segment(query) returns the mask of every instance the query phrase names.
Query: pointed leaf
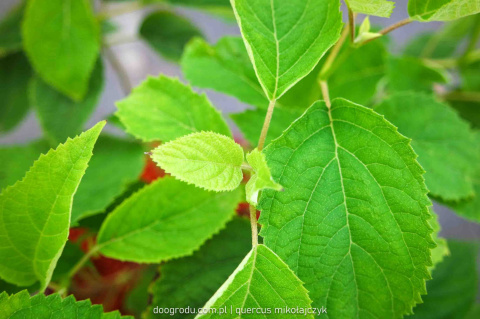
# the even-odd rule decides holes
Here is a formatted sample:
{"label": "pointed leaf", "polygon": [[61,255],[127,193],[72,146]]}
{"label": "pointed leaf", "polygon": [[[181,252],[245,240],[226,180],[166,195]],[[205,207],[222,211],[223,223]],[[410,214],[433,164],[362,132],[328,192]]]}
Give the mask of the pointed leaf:
{"label": "pointed leaf", "polygon": [[51,150],[45,155],[41,155],[22,180],[3,190],[0,196],[0,277],[7,281],[18,285],[27,286],[39,281],[44,289],[47,285],[67,239],[70,222],[70,215],[73,197],[92,155],[92,150],[105,122],[101,122],[75,139],[70,139],[64,144],[59,145],[56,150]]}
{"label": "pointed leaf", "polygon": [[140,28],[140,35],[159,53],[168,59],[175,61],[179,61],[182,55],[184,47],[190,39],[196,36],[200,36],[202,35],[199,29],[188,20],[180,16],[168,11],[158,11],[151,14],[144,19]]}
{"label": "pointed leaf", "polygon": [[104,85],[103,70],[103,65],[99,59],[90,79],[88,90],[85,97],[82,101],[76,102],[67,97],[55,90],[38,77],[33,80],[30,85],[30,95],[31,103],[36,109],[39,120],[45,135],[53,146],[70,137],[72,138],[81,132],[85,124],[96,107]]}
{"label": "pointed leaf", "polygon": [[266,189],[282,190],[282,186],[275,182],[272,177],[268,166],[265,157],[265,155],[256,148],[251,152],[246,155],[247,162],[250,164],[254,172],[246,186],[246,194],[248,202],[253,205],[257,205],[259,192]]}
{"label": "pointed leaf", "polygon": [[280,0],[231,0],[232,5],[251,60],[253,64],[258,78],[269,100],[278,99],[296,83],[311,72],[325,53],[339,38],[342,25],[341,19],[340,4],[339,0],[314,0],[310,1],[298,0],[292,0],[287,2]]}
{"label": "pointed leaf", "polygon": [[[250,308],[254,310],[252,318],[262,318],[269,315],[266,313],[257,313],[254,311],[267,311],[268,308],[273,313],[276,308],[286,309],[297,308],[305,309],[310,308],[311,302],[308,296],[308,291],[303,287],[302,283],[297,277],[277,255],[264,245],[258,245],[252,249],[233,273],[203,308],[208,309],[219,309],[223,308],[227,310],[226,314],[209,313],[204,315],[199,315],[195,318],[237,318],[241,317],[242,312]],[[293,318],[314,318],[313,314],[297,313],[286,316]]]}
{"label": "pointed leaf", "polygon": [[[227,224],[226,228],[205,243],[199,251],[195,252],[192,256],[181,259],[173,260],[160,267],[160,278],[151,285],[151,292],[153,296],[152,307],[148,310],[146,318],[159,318],[153,311],[156,306],[160,308],[185,308],[189,307],[197,309],[202,307],[216,291],[228,278],[251,248],[250,237],[250,225],[247,220],[236,217]],[[188,315],[178,313],[169,317],[177,319],[194,318],[195,314]]]}
{"label": "pointed leaf", "polygon": [[170,78],[163,76],[156,78],[150,77],[139,86],[125,99],[117,103],[118,110],[116,114],[127,128],[127,132],[144,141],[154,141],[159,140],[166,142],[194,132],[207,131],[217,132],[224,135],[231,136],[230,130],[218,111],[212,105],[206,96],[197,94],[189,86],[182,84],[177,78]]}
{"label": "pointed leaf", "polygon": [[421,302],[420,294],[425,294],[425,280],[429,278],[430,251],[435,245],[431,237],[432,230],[428,222],[431,217],[428,208],[431,204],[427,196],[427,190],[422,176],[423,172],[407,139],[398,133],[394,126],[372,110],[342,99],[334,99],[330,110],[322,101],[313,105],[284,132],[282,136],[271,143],[264,151],[273,176],[284,188],[283,192],[265,190],[262,194],[259,205],[264,243],[283,259],[305,284],[316,307],[327,306],[330,318],[393,318],[409,312],[415,304]]}
{"label": "pointed leaf", "polygon": [[445,21],[458,19],[466,16],[475,14],[480,12],[480,0],[408,0],[408,13],[413,19],[421,21]]}
{"label": "pointed leaf", "polygon": [[145,187],[126,200],[109,215],[101,227],[97,240],[101,253],[112,258],[142,263],[157,263],[174,258],[190,255],[214,234],[224,227],[227,222],[233,217],[236,208],[241,199],[241,191],[218,193],[205,191],[171,178],[163,178]]}
{"label": "pointed leaf", "polygon": [[162,145],[153,150],[152,159],[163,169],[178,179],[209,190],[218,191],[225,191],[232,190],[238,187],[243,177],[241,168],[244,158],[243,150],[240,145],[236,144],[234,140],[226,136],[210,132],[201,132],[188,135]]}
{"label": "pointed leaf", "polygon": [[32,75],[32,71],[27,59],[22,53],[17,53],[6,56],[0,59],[0,133],[6,132],[17,126],[23,119],[29,110],[30,104],[27,92],[28,84]]}
{"label": "pointed leaf", "polygon": [[131,317],[122,317],[118,311],[106,313],[103,313],[103,307],[100,305],[92,305],[90,300],[76,301],[72,294],[63,300],[59,294],[52,294],[48,296],[39,293],[31,298],[28,292],[25,290],[13,295],[9,296],[5,293],[0,294],[0,308],[2,311],[0,318],[4,319],[8,318],[12,319],[17,318],[27,319],[42,318],[69,319],[82,319],[86,318],[97,319],[110,319],[133,318]]}
{"label": "pointed leaf", "polygon": [[390,97],[375,108],[377,112],[384,114],[386,118],[399,128],[399,132],[413,139],[412,146],[419,156],[418,160],[426,172],[425,177],[427,186],[431,194],[446,200],[458,200],[474,195],[473,180],[475,168],[471,163],[478,163],[480,158],[475,145],[475,137],[468,124],[464,121],[446,105],[436,101],[433,97],[419,93],[399,93]]}
{"label": "pointed leaf", "polygon": [[99,27],[92,10],[90,2],[86,0],[28,0],[22,27],[22,32],[24,43],[24,48],[35,70],[49,84],[75,100],[81,100],[87,91],[90,75],[97,59],[100,47],[99,34]]}
{"label": "pointed leaf", "polygon": [[348,6],[353,12],[382,17],[390,17],[391,14],[395,6],[395,2],[391,1],[381,0],[345,0]]}

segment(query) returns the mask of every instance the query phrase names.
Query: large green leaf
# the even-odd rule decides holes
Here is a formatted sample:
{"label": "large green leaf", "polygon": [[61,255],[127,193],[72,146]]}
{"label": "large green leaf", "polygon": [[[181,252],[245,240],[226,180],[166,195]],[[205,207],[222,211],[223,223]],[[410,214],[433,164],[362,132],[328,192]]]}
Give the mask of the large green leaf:
{"label": "large green leaf", "polygon": [[444,21],[453,20],[480,12],[480,0],[409,0],[408,5],[408,14],[414,19],[421,21]]}
{"label": "large green leaf", "polygon": [[225,191],[232,190],[238,187],[243,178],[241,165],[242,166],[244,159],[243,149],[232,139],[220,134],[209,132],[200,132],[191,134],[161,145],[152,151],[152,159],[163,169],[178,179],[209,190],[218,191]]}
{"label": "large green leaf", "polygon": [[231,136],[230,130],[218,111],[212,106],[205,94],[200,95],[196,93],[188,86],[181,83],[178,79],[162,76],[156,78],[150,77],[139,86],[125,99],[117,103],[118,110],[116,114],[125,126],[128,132],[145,141],[152,141],[159,140],[166,142],[194,132],[207,131],[217,132],[224,135]]}
{"label": "large green leaf", "polygon": [[94,67],[100,49],[99,32],[99,27],[92,10],[90,1],[86,0],[28,0],[22,27],[22,31],[24,43],[24,48],[35,70],[48,84],[75,100],[81,100],[87,92],[90,75]]}
{"label": "large green leaf", "polygon": [[59,145],[56,150],[51,150],[45,155],[41,155],[22,180],[3,190],[0,196],[0,277],[7,281],[18,285],[27,286],[39,281],[44,289],[47,285],[67,239],[70,222],[70,215],[73,197],[84,173],[91,156],[94,145],[105,123],[101,122],[75,139],[70,139],[64,144]]}
{"label": "large green leaf", "polygon": [[383,0],[345,0],[349,8],[354,12],[370,15],[384,17],[390,17],[391,14],[395,6],[395,2],[391,1]]}
{"label": "large green leaf", "polygon": [[109,257],[118,259],[144,263],[155,263],[192,254],[197,249],[209,238],[223,228],[228,221],[233,217],[236,208],[241,199],[241,191],[218,193],[205,191],[172,178],[165,178],[152,183],[133,195],[116,208],[107,218],[102,226],[97,239],[100,252]]}
{"label": "large green leaf", "polygon": [[477,243],[460,242],[449,240],[448,242],[451,253],[442,263],[438,264],[432,275],[433,279],[427,282],[427,289],[428,293],[424,298],[424,303],[414,308],[415,315],[407,318],[431,319],[464,318],[473,305],[475,301],[478,289],[478,280],[476,260],[478,255],[479,247]]}
{"label": "large green leaf", "polygon": [[283,193],[264,189],[259,205],[264,243],[283,259],[305,284],[316,307],[327,306],[329,318],[395,318],[410,312],[412,307],[421,301],[420,295],[425,293],[425,280],[429,278],[430,250],[436,245],[431,237],[432,230],[428,222],[431,217],[428,207],[430,203],[422,175],[424,171],[416,161],[416,156],[407,139],[398,133],[394,126],[372,110],[342,99],[334,99],[330,110],[322,101],[313,105],[283,133],[281,137],[273,141],[264,151],[273,176],[284,188]]}
{"label": "large green leaf", "polygon": [[63,319],[110,319],[131,318],[133,317],[122,317],[119,311],[107,313],[103,313],[103,307],[100,305],[92,305],[90,300],[76,301],[72,294],[63,300],[58,293],[47,296],[43,294],[38,294],[32,297],[25,290],[10,296],[5,293],[0,294],[0,308],[2,311],[0,318],[5,319],[44,319],[48,318]]}
{"label": "large green leaf", "polygon": [[23,17],[23,13],[25,6],[23,0],[19,5],[13,8],[3,19],[0,23],[0,56],[14,52],[22,50],[21,25],[21,21]]}
{"label": "large green leaf", "polygon": [[[265,245],[258,245],[251,250],[238,267],[203,308],[208,309],[217,309],[217,313],[213,312],[203,315],[199,314],[196,318],[240,318],[245,315],[252,318],[262,318],[272,315],[276,317],[303,318],[315,318],[312,314],[305,314],[311,303],[307,290],[303,287],[302,283],[281,259]],[[298,311],[293,314],[282,314],[276,310],[285,311],[293,308]],[[247,309],[252,309],[254,314],[246,315]],[[302,309],[305,313],[299,313],[298,308]],[[219,312],[226,309],[226,313]]]}
{"label": "large green leaf", "polygon": [[103,212],[116,198],[125,192],[130,185],[137,181],[144,167],[145,163],[144,155],[140,144],[130,141],[109,136],[101,136],[96,144],[94,151],[95,155],[90,162],[89,166],[76,194],[73,204],[71,221],[73,225],[79,220],[86,217]]}
{"label": "large green leaf", "polygon": [[195,314],[156,315],[152,312],[156,306],[160,308],[185,308],[189,307],[197,309],[202,307],[216,291],[228,278],[251,248],[250,233],[250,223],[246,220],[236,217],[220,233],[209,240],[196,252],[192,256],[168,262],[160,268],[160,278],[151,285],[151,292],[153,296],[152,306],[148,311],[147,318],[194,318]]}
{"label": "large green leaf", "polygon": [[447,105],[436,101],[434,97],[419,93],[399,93],[391,96],[374,109],[382,114],[399,128],[400,133],[413,139],[412,146],[419,156],[418,160],[426,171],[425,177],[427,186],[431,194],[446,200],[460,200],[474,195],[473,182],[475,171],[475,166],[480,160],[475,141],[475,136],[467,123],[463,120]]}
{"label": "large green leaf", "polygon": [[82,101],[76,102],[60,93],[51,87],[38,77],[33,80],[30,85],[30,95],[31,103],[36,109],[39,120],[46,137],[50,142],[52,146],[56,145],[67,138],[76,136],[82,129],[97,105],[104,84],[103,71],[103,66],[100,59],[99,59],[91,77],[88,90],[85,97]]}
{"label": "large green leaf", "polygon": [[188,20],[169,11],[159,11],[151,14],[145,18],[140,28],[140,34],[156,51],[165,57],[174,61],[179,61],[182,55],[184,47],[190,39],[196,36],[201,36],[201,31]]}
{"label": "large green leaf", "polygon": [[269,100],[278,99],[296,83],[311,72],[325,53],[339,38],[342,25],[339,0],[314,0],[310,1],[298,0],[285,1],[279,0],[231,0],[232,5],[246,45],[250,58],[253,64],[258,78]]}
{"label": "large green leaf", "polygon": [[12,129],[24,118],[28,111],[30,106],[27,91],[29,81],[32,75],[32,71],[26,58],[22,53],[16,53],[0,58],[0,133],[8,131]]}

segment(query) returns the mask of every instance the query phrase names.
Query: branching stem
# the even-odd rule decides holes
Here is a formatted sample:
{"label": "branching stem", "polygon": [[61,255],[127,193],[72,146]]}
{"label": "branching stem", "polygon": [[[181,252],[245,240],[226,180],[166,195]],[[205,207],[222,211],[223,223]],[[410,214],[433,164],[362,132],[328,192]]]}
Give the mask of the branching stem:
{"label": "branching stem", "polygon": [[[385,28],[378,32],[381,33],[379,34],[385,35],[395,30],[412,22],[414,21],[410,18],[406,18],[406,19],[400,21]],[[368,43],[379,38],[373,38],[360,43],[363,45]]]}

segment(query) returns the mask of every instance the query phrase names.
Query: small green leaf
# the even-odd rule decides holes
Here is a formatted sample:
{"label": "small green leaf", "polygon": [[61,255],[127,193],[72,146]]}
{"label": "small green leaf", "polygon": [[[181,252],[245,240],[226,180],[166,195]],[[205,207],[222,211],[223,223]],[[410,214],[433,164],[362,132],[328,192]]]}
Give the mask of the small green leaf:
{"label": "small green leaf", "polygon": [[[151,292],[153,297],[152,306],[147,312],[146,318],[159,318],[153,312],[153,307],[166,308],[185,308],[189,307],[197,309],[202,307],[236,268],[251,248],[250,237],[250,225],[247,220],[236,217],[227,224],[226,228],[209,240],[196,252],[192,256],[171,261],[160,267],[160,278],[151,285]],[[168,317],[177,319],[194,318],[195,314],[177,314]]]}
{"label": "small green leaf", "polygon": [[408,0],[408,13],[413,19],[424,22],[429,21],[446,21],[458,19],[466,16],[475,14],[480,12],[480,0]]}
{"label": "small green leaf", "polygon": [[265,93],[269,100],[277,100],[295,84],[311,72],[328,49],[339,39],[342,26],[339,0],[290,0],[286,6],[282,0],[231,0],[232,5],[250,57],[259,80]]}
{"label": "small green leaf", "polygon": [[473,181],[475,170],[473,163],[478,163],[480,159],[475,142],[475,136],[467,123],[461,119],[448,105],[438,102],[432,97],[425,94],[408,92],[394,94],[375,108],[376,111],[382,114],[399,128],[399,132],[413,139],[412,146],[419,156],[418,160],[426,171],[425,178],[427,186],[433,196],[439,197],[445,200],[457,200],[474,196]]}
{"label": "small green leaf", "polygon": [[413,309],[415,314],[405,318],[420,319],[433,319],[464,318],[474,304],[478,289],[478,280],[476,260],[478,255],[479,247],[478,243],[461,242],[449,240],[448,243],[452,255],[446,257],[445,260],[437,265],[432,274],[433,279],[427,282],[427,288],[428,294],[423,297],[424,302]]}
{"label": "small green leaf", "polygon": [[99,59],[90,79],[89,87],[85,97],[82,101],[76,102],[60,93],[51,87],[38,77],[33,80],[30,84],[30,97],[31,103],[36,109],[39,120],[46,137],[52,146],[57,144],[65,140],[69,137],[73,137],[81,132],[86,122],[96,107],[104,85],[103,70],[103,66],[100,59]]}
{"label": "small green leaf", "polygon": [[182,55],[184,47],[190,39],[196,36],[200,36],[202,35],[199,29],[188,20],[180,16],[168,11],[159,11],[151,14],[145,18],[140,28],[140,35],[159,53],[168,59],[175,61],[179,61]]}
{"label": "small green leaf", "polygon": [[92,305],[90,300],[76,301],[72,294],[63,300],[57,293],[46,296],[42,293],[32,296],[25,290],[10,296],[5,293],[0,294],[0,308],[2,311],[0,318],[5,319],[11,319],[18,318],[27,319],[44,318],[67,319],[83,319],[87,318],[104,319],[110,319],[133,318],[122,316],[118,311],[106,313],[103,313],[103,307],[100,305]]}
{"label": "small green leaf", "polygon": [[191,133],[203,131],[210,131],[219,133],[227,136],[231,136],[230,130],[218,111],[212,105],[206,96],[197,94],[188,86],[181,83],[178,79],[162,76],[156,78],[150,77],[139,86],[125,99],[117,103],[118,110],[116,114],[127,128],[127,132],[144,141],[160,141],[167,142]]}
{"label": "small green leaf", "polygon": [[23,13],[25,6],[23,0],[20,4],[15,7],[9,12],[7,14],[0,23],[0,56],[23,50],[22,49],[21,26],[21,21],[23,17]]}
{"label": "small green leaf", "polygon": [[243,149],[230,138],[220,134],[209,132],[201,132],[191,134],[161,145],[152,151],[152,159],[165,171],[178,179],[209,190],[218,191],[225,191],[232,190],[238,187],[243,178],[241,167],[244,159]]}
{"label": "small green leaf", "polygon": [[100,213],[104,212],[107,207],[119,196],[125,192],[130,185],[137,181],[144,167],[145,163],[143,151],[140,144],[111,136],[104,135],[99,138],[94,149],[94,155],[90,162],[85,175],[80,184],[74,199],[72,211],[71,223],[76,224],[80,219]]}
{"label": "small green leaf", "polygon": [[87,92],[90,75],[97,59],[100,47],[99,34],[99,27],[92,10],[90,1],[86,0],[28,0],[22,27],[22,32],[24,43],[24,48],[35,70],[48,84],[77,101],[82,99]]}
{"label": "small green leaf", "polygon": [[422,175],[424,171],[416,160],[416,156],[407,139],[398,133],[394,126],[372,110],[342,99],[334,99],[330,109],[322,101],[314,104],[279,137],[268,145],[264,150],[273,178],[284,187],[283,193],[267,189],[262,192],[258,207],[261,211],[260,220],[265,245],[269,247],[283,259],[305,284],[315,307],[327,306],[329,318],[396,318],[411,311],[412,307],[421,301],[420,295],[425,293],[425,280],[431,278],[428,269],[431,265],[430,250],[436,246],[431,237],[432,230],[428,222],[431,217],[428,208],[431,204]]}
{"label": "small green leaf", "polygon": [[278,191],[282,190],[282,186],[275,182],[272,177],[268,166],[265,157],[265,155],[256,148],[251,152],[246,155],[247,162],[250,164],[254,172],[246,186],[246,191],[247,201],[251,204],[257,206],[258,200],[259,192],[265,189],[273,189]]}
{"label": "small green leaf", "polygon": [[197,249],[207,240],[225,226],[235,213],[235,209],[240,201],[242,193],[239,189],[232,192],[215,193],[203,190],[171,178],[163,178],[145,187],[126,200],[109,215],[102,226],[97,239],[98,246],[102,254],[112,258],[142,263],[157,263],[175,258],[191,255]]}
{"label": "small green leaf", "polygon": [[27,89],[29,81],[32,75],[32,71],[27,59],[22,53],[15,53],[2,58],[0,58],[0,133],[6,132],[16,127],[23,119],[27,113],[30,107],[30,103],[28,99]]}
{"label": "small green leaf", "polygon": [[105,123],[101,122],[75,139],[68,139],[66,143],[58,146],[56,150],[51,150],[45,155],[41,155],[22,180],[4,190],[0,195],[0,256],[0,277],[9,282],[26,287],[40,280],[43,290],[49,282],[53,271],[63,249],[68,236],[71,208],[74,195],[90,159],[94,145]]}
{"label": "small green leaf", "polygon": [[[203,308],[208,309],[217,309],[217,313],[200,314],[195,318],[239,318],[245,315],[254,318],[263,318],[271,315],[281,317],[283,316],[275,313],[276,309],[289,310],[293,308],[305,310],[311,308],[311,301],[306,290],[298,278],[276,254],[264,245],[258,245],[251,250],[238,267],[207,303]],[[312,314],[297,312],[293,314],[283,314],[291,318],[315,318]],[[270,309],[271,313],[255,312],[249,315],[241,312],[250,309],[258,311],[266,311]],[[220,310],[226,310],[226,313],[220,313]]]}
{"label": "small green leaf", "polygon": [[345,0],[347,5],[353,12],[382,17],[390,17],[391,14],[395,6],[395,2],[391,1],[381,0]]}

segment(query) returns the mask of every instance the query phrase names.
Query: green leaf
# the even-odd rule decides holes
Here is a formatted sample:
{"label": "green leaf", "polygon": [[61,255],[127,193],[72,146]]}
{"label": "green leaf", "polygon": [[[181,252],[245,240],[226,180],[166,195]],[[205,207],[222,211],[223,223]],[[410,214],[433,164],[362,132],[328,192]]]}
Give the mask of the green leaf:
{"label": "green leaf", "polygon": [[63,249],[68,236],[72,200],[92,154],[92,150],[105,122],[101,122],[75,139],[70,139],[64,144],[59,145],[56,150],[51,150],[45,155],[41,155],[22,180],[14,185],[3,190],[0,196],[0,277],[9,282],[26,287],[40,280],[43,290],[49,282],[57,261]]}
{"label": "green leaf", "polygon": [[475,136],[467,123],[461,119],[448,105],[438,102],[431,96],[419,93],[408,92],[395,94],[387,99],[374,109],[382,114],[399,128],[399,132],[413,139],[412,146],[419,156],[418,160],[426,172],[425,177],[427,186],[433,196],[439,197],[445,200],[457,200],[474,196],[473,179],[476,168],[471,163],[478,163],[480,159],[475,142]]}
{"label": "green leaf", "polygon": [[0,59],[0,133],[6,132],[14,128],[23,120],[29,109],[30,105],[27,92],[28,83],[32,75],[32,71],[28,62],[28,61],[22,53],[15,53],[7,56]]}
{"label": "green leaf", "polygon": [[202,10],[230,19],[233,18],[233,14],[232,9],[230,4],[230,0],[142,0],[146,3],[165,2],[170,3],[173,5]]}
{"label": "green leaf", "polygon": [[353,12],[382,17],[390,17],[391,14],[395,6],[395,3],[391,1],[381,0],[345,0],[348,6]]}
{"label": "green leaf", "polygon": [[423,61],[417,58],[404,56],[406,57],[390,57],[388,61],[387,77],[390,91],[394,92],[405,91],[409,91],[432,92],[434,83],[447,83],[448,79],[448,76],[444,70],[431,66],[426,65]]}
{"label": "green leaf", "polygon": [[[203,308],[208,309],[226,310],[226,314],[209,313],[204,315],[199,315],[195,318],[242,318],[242,311],[249,309],[264,311],[270,310],[274,316],[282,316],[274,313],[276,308],[289,309],[298,307],[304,310],[310,308],[311,302],[307,290],[303,287],[302,283],[281,259],[272,251],[264,245],[258,245],[250,251],[238,267]],[[294,318],[315,318],[312,314],[297,313],[284,316]],[[249,317],[256,318],[268,317],[269,313],[255,312]]]}
{"label": "green leaf", "polygon": [[259,223],[263,225],[261,234],[264,238],[264,243],[283,259],[305,284],[315,307],[327,306],[329,318],[395,318],[410,312],[412,307],[421,301],[420,295],[425,293],[425,280],[430,277],[427,267],[431,265],[430,250],[436,246],[431,237],[432,230],[428,223],[430,203],[422,175],[424,171],[416,161],[416,156],[406,138],[399,134],[394,126],[372,110],[342,99],[334,99],[329,110],[323,101],[315,103],[277,139],[264,150],[273,178],[285,188],[283,192],[264,190],[258,207],[261,211]]}
{"label": "green leaf", "polygon": [[480,0],[408,0],[408,13],[413,19],[424,22],[429,21],[448,21],[457,19],[480,12]]}
{"label": "green leaf", "polygon": [[133,317],[122,317],[118,311],[106,313],[103,313],[103,307],[100,305],[92,305],[90,300],[76,301],[72,294],[63,300],[57,293],[46,296],[43,294],[38,294],[32,297],[25,290],[10,296],[5,293],[0,294],[0,309],[2,309],[1,318],[17,319],[18,318],[26,319],[43,318],[68,319],[81,319],[85,318],[98,319],[110,319],[131,318]]}
{"label": "green leaf", "polygon": [[232,5],[251,60],[253,64],[258,78],[269,100],[277,100],[296,83],[311,72],[325,53],[339,38],[342,25],[341,19],[340,4],[339,0],[315,0],[311,1],[297,0],[290,0],[287,6],[284,1],[276,0],[231,0]]}
{"label": "green leaf", "polygon": [[225,191],[232,190],[238,187],[243,178],[241,167],[243,163],[244,157],[243,149],[232,139],[220,134],[209,132],[201,132],[191,134],[161,145],[152,151],[152,159],[165,171],[178,179],[209,190],[218,191]]}
{"label": "green leaf", "polygon": [[227,222],[233,217],[236,208],[241,199],[241,191],[237,190],[233,192],[217,193],[205,191],[171,178],[162,178],[145,187],[126,200],[109,215],[102,226],[97,239],[100,252],[106,256],[117,259],[143,263],[157,263],[174,258],[190,255],[214,234],[224,227]]}
{"label": "green leaf", "polygon": [[100,213],[104,212],[107,207],[118,197],[125,192],[130,185],[137,181],[145,165],[145,161],[142,147],[137,143],[122,139],[110,136],[101,136],[96,144],[93,157],[78,189],[73,204],[71,223],[76,224],[80,219]]}
{"label": "green leaf", "polygon": [[21,25],[21,21],[23,17],[23,13],[25,6],[23,0],[20,4],[15,7],[9,12],[7,14],[0,23],[0,56],[15,52],[22,50]]}
{"label": "green leaf", "polygon": [[251,152],[246,155],[247,162],[250,164],[254,172],[246,186],[246,193],[247,201],[251,204],[257,206],[258,200],[259,192],[265,189],[273,189],[278,191],[282,190],[282,186],[275,182],[273,179],[264,154],[256,148]]}
{"label": "green leaf", "polygon": [[22,178],[32,165],[37,158],[43,153],[46,153],[49,149],[49,143],[44,140],[38,140],[28,144],[22,145],[7,146],[0,148],[0,189],[3,189],[10,185],[12,185],[18,180]]}
{"label": "green leaf", "polygon": [[179,61],[182,55],[184,47],[190,39],[196,36],[200,36],[202,35],[199,29],[188,20],[180,16],[168,11],[159,11],[151,14],[145,18],[140,28],[140,35],[159,53],[168,59],[175,61]]}
{"label": "green leaf", "polygon": [[100,47],[99,35],[100,31],[89,1],[85,0],[28,0],[22,27],[22,32],[24,43],[24,48],[34,68],[43,80],[61,92],[78,101],[84,97],[87,91],[90,75],[97,59]]}
{"label": "green leaf", "polygon": [[[250,226],[247,220],[236,217],[227,224],[226,228],[209,240],[196,252],[192,256],[171,261],[160,267],[160,278],[151,285],[151,292],[153,296],[152,305],[148,310],[146,318],[162,318],[161,314],[156,316],[153,311],[156,306],[160,308],[185,308],[190,307],[196,309],[201,308],[224,282],[228,279],[229,275],[234,271],[251,248],[250,237]],[[177,314],[172,316],[167,315],[163,317],[179,319],[192,318],[196,315]]]}
{"label": "green leaf", "polygon": [[432,237],[438,246],[431,250],[432,264],[429,271],[432,271],[436,266],[438,264],[444,260],[445,256],[450,255],[448,244],[446,239],[437,236],[441,230],[441,226],[438,220],[438,216],[431,207],[430,212],[434,218],[429,221],[433,231]]}
{"label": "green leaf", "polygon": [[476,261],[479,247],[477,243],[460,242],[449,240],[448,242],[451,253],[442,263],[438,264],[432,274],[433,279],[427,282],[427,288],[428,294],[423,297],[424,302],[418,305],[414,310],[415,315],[407,318],[426,319],[464,318],[473,305],[475,301],[478,288],[478,279]]}
{"label": "green leaf", "polygon": [[30,84],[30,95],[31,103],[36,109],[39,120],[46,137],[52,146],[56,145],[69,137],[73,137],[81,132],[86,122],[96,107],[104,85],[103,70],[103,66],[100,59],[99,59],[90,79],[88,91],[85,97],[82,101],[76,102],[65,96],[54,89],[37,77]]}
{"label": "green leaf", "polygon": [[159,140],[167,142],[191,133],[203,131],[210,131],[219,133],[227,136],[231,136],[230,130],[218,111],[212,105],[206,96],[195,93],[189,86],[185,85],[175,78],[169,78],[162,75],[157,78],[150,77],[139,86],[125,99],[117,103],[118,110],[116,114],[127,128],[127,132],[144,141],[154,141]]}

